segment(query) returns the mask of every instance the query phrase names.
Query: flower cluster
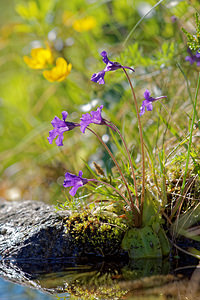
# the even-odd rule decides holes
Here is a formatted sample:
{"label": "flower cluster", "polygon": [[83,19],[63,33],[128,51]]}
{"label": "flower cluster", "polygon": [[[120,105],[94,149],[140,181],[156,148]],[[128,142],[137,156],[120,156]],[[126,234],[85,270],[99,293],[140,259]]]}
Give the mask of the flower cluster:
{"label": "flower cluster", "polygon": [[101,114],[102,108],[103,110],[103,105],[99,106],[96,111],[91,111],[91,114],[87,113],[82,115],[80,123],[68,122],[66,120],[68,113],[65,111],[62,112],[62,120],[55,116],[51,123],[54,128],[53,130],[49,131],[49,135],[48,140],[51,145],[53,141],[57,136],[59,136],[58,137],[55,142],[56,142],[57,146],[63,146],[63,133],[67,131],[69,131],[75,128],[76,127],[80,126],[81,132],[85,133],[86,128],[91,124],[103,125],[105,124],[106,126],[106,121],[102,118]]}
{"label": "flower cluster", "polygon": [[[103,105],[99,106],[96,111],[92,111],[89,113],[83,114],[81,118],[80,119],[80,123],[69,122],[65,120],[69,114],[65,111],[62,112],[62,119],[61,119],[56,116],[54,118],[51,122],[53,129],[49,131],[49,137],[47,138],[50,144],[52,144],[53,140],[56,139],[55,141],[57,146],[63,146],[63,138],[64,140],[63,134],[64,132],[69,131],[75,128],[80,126],[81,132],[85,134],[86,127],[87,129],[90,124],[105,125],[110,126],[109,124],[107,125],[106,120],[102,118],[101,112],[103,108]],[[76,193],[78,188],[84,185],[90,181],[95,181],[95,179],[90,179],[82,178],[83,173],[79,170],[79,175],[77,176],[68,172],[65,175],[65,179],[63,185],[65,188],[73,186],[69,193],[71,196],[75,196]]]}
{"label": "flower cluster", "polygon": [[188,48],[188,50],[187,50],[189,54],[189,55],[185,57],[185,60],[190,62],[191,65],[195,63],[196,61],[197,66],[200,66],[200,52],[197,51],[196,54],[193,54],[191,50]]}
{"label": "flower cluster", "polygon": [[[84,135],[86,129],[90,130],[99,140],[103,145],[117,167],[122,179],[123,183],[127,190],[128,198],[118,189],[106,182],[102,182],[96,179],[91,179],[83,178],[83,172],[80,170],[78,176],[67,172],[65,175],[65,179],[63,185],[65,188],[72,187],[69,192],[71,196],[75,196],[78,189],[89,182],[94,182],[103,184],[108,186],[121,196],[131,209],[135,217],[135,224],[141,224],[144,195],[145,172],[143,167],[143,175],[142,190],[141,201],[138,200],[137,187],[132,160],[125,141],[118,128],[111,122],[103,118],[101,114],[102,113],[103,105],[101,105],[96,111],[92,111],[89,113],[83,114],[79,123],[70,122],[66,121],[68,114],[66,111],[62,111],[62,120],[55,116],[51,123],[54,128],[49,133],[48,141],[51,145],[54,139],[58,147],[59,146],[63,146],[64,132],[69,131],[79,126],[81,131]],[[88,128],[90,124],[105,125],[111,128],[116,133],[119,135],[126,150],[129,163],[131,168],[135,191],[136,200],[136,204],[134,203],[127,180],[123,174],[119,165],[109,148],[107,146],[98,135],[92,129]],[[127,73],[124,69],[129,69],[134,72],[134,69],[124,66],[117,62],[113,62],[108,59],[106,51],[102,51],[101,55],[106,66],[103,70],[97,73],[93,74],[91,80],[100,84],[105,84],[104,77],[106,72],[123,69],[129,81],[134,97],[134,102],[137,108],[136,109],[140,133],[141,145],[143,142],[140,118],[145,112],[145,110],[152,111],[153,108],[152,103],[160,99],[167,98],[163,96],[155,98],[150,96],[149,90],[145,90],[144,96],[145,100],[142,102],[142,106],[140,108],[140,114],[138,111],[137,102],[130,79]],[[53,81],[54,76],[56,72],[54,68],[51,74],[46,71],[45,75]],[[144,151],[142,147],[142,158],[144,163]],[[61,62],[58,58],[57,64],[59,67]]]}
{"label": "flower cluster", "polygon": [[[25,56],[24,55],[24,60],[25,62],[30,68],[35,69],[43,69],[48,67],[48,64],[50,67],[53,63],[53,55],[50,48],[48,46],[46,49],[42,48],[36,48],[31,50],[31,57]],[[43,75],[48,81],[53,82],[58,82],[62,81],[68,76],[71,71],[72,65],[67,63],[65,59],[61,57],[58,57],[56,61],[56,66],[51,69],[52,70],[47,70],[43,71]]]}

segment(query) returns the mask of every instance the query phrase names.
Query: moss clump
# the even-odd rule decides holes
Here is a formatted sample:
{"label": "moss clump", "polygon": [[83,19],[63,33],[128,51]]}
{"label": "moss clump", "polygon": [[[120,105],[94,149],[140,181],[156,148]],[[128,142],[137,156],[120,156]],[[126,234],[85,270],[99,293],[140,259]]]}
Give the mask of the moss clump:
{"label": "moss clump", "polygon": [[107,299],[114,300],[122,299],[124,295],[126,295],[128,291],[124,288],[120,288],[119,281],[122,275],[115,269],[115,265],[111,264],[107,264],[107,266],[105,262],[98,265],[87,270],[77,271],[71,271],[69,276],[66,282],[65,292],[70,293],[70,299],[85,300]]}
{"label": "moss clump", "polygon": [[80,250],[84,251],[84,253],[88,253],[103,256],[116,255],[122,252],[121,247],[121,242],[123,238],[124,234],[127,229],[127,225],[123,221],[122,219],[115,214],[111,216],[106,216],[102,214],[94,215],[89,211],[84,211],[84,212],[72,214],[68,219],[65,224],[66,228],[66,233],[70,234],[74,242]]}
{"label": "moss clump", "polygon": [[75,286],[75,284],[69,287],[67,287],[66,292],[68,292],[72,298],[72,299],[76,300],[74,299],[81,300],[79,299],[86,300],[106,299],[114,299],[116,300],[124,298],[121,298],[127,294],[127,291],[122,289],[117,285],[116,284],[111,287],[103,286],[101,286],[94,288],[80,287],[80,283],[78,281]]}

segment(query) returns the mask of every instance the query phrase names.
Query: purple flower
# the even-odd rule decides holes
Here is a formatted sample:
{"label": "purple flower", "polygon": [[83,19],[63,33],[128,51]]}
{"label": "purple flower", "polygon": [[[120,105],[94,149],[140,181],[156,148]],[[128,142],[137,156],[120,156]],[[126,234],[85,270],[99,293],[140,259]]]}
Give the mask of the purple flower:
{"label": "purple flower", "polygon": [[104,78],[105,74],[105,71],[101,71],[97,73],[94,73],[91,78],[91,81],[93,81],[100,84],[105,84]]}
{"label": "purple flower", "polygon": [[53,140],[58,136],[58,137],[55,142],[56,142],[57,146],[63,146],[63,134],[65,131],[69,131],[78,126],[80,126],[80,124],[71,122],[66,122],[65,119],[67,118],[68,114],[66,111],[63,111],[62,114],[62,120],[60,119],[56,116],[55,117],[52,121],[51,123],[54,128],[53,130],[49,131],[49,137],[47,138],[50,144],[52,144]]}
{"label": "purple flower", "polygon": [[82,178],[83,172],[81,171],[79,171],[79,175],[77,176],[73,174],[67,172],[65,175],[65,179],[63,185],[63,186],[67,188],[72,186],[72,188],[69,192],[71,196],[74,196],[76,193],[78,188],[88,183],[89,180],[85,178]]}
{"label": "purple flower", "polygon": [[191,50],[188,48],[187,52],[189,53],[189,56],[187,56],[186,55],[185,60],[190,62],[191,65],[196,62],[198,67],[199,65],[200,67],[200,52],[197,51],[196,54],[193,54]]}
{"label": "purple flower", "polygon": [[95,124],[102,125],[106,124],[105,120],[102,118],[101,113],[102,108],[103,110],[103,105],[99,106],[96,111],[91,111],[90,115],[89,113],[87,113],[82,115],[81,122],[80,121],[81,130],[84,134],[85,132],[85,130],[89,124],[93,123]]}
{"label": "purple flower", "polygon": [[173,15],[172,17],[171,15],[171,22],[174,23],[177,21],[177,17]]}
{"label": "purple flower", "polygon": [[100,84],[105,84],[104,78],[105,74],[105,72],[113,71],[119,69],[129,69],[133,71],[134,73],[134,69],[126,66],[122,66],[121,64],[117,62],[113,62],[109,60],[107,56],[107,52],[106,51],[102,51],[104,52],[101,52],[101,56],[103,57],[103,61],[106,65],[106,67],[101,71],[97,73],[94,73],[91,78],[91,81],[93,81]]}
{"label": "purple flower", "polygon": [[142,116],[145,112],[145,107],[147,111],[152,111],[153,107],[152,102],[156,101],[163,98],[166,98],[166,96],[157,97],[157,98],[150,97],[150,93],[147,89],[144,93],[144,98],[146,99],[142,102],[142,106],[140,108],[140,116]]}

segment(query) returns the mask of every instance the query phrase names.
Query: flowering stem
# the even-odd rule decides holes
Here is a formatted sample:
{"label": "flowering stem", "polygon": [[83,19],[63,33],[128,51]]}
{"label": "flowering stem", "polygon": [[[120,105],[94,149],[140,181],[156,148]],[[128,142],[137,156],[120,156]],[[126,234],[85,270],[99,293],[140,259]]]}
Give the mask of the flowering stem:
{"label": "flowering stem", "polygon": [[142,186],[141,201],[140,205],[141,217],[142,215],[144,201],[145,183],[145,166],[144,149],[144,145],[142,129],[141,123],[138,106],[137,103],[136,97],[133,86],[132,84],[129,76],[125,69],[123,67],[123,70],[127,78],[130,85],[133,97],[133,98],[135,105],[138,122],[139,131],[141,144],[142,162]]}
{"label": "flowering stem", "polygon": [[109,154],[116,166],[117,167],[120,174],[126,187],[127,191],[129,195],[130,203],[128,204],[132,203],[131,204],[130,206],[134,206],[134,205],[130,191],[128,187],[127,181],[126,180],[124,176],[118,163],[112,153],[108,147],[103,141],[98,134],[91,129],[92,128],[87,127],[87,129],[93,133],[103,145]]}
{"label": "flowering stem", "polygon": [[134,184],[136,196],[136,201],[138,209],[139,207],[139,203],[137,190],[137,186],[135,174],[132,162],[128,148],[126,143],[120,131],[117,127],[116,125],[111,122],[106,120],[106,123],[109,123],[110,126],[108,126],[118,133],[123,143],[127,153],[129,161],[131,167],[132,173]]}
{"label": "flowering stem", "polygon": [[134,213],[134,217],[135,225],[136,227],[140,225],[139,220],[140,212],[137,206],[134,205],[132,201],[131,200],[131,204],[128,200],[120,191],[108,183],[106,182],[95,179],[88,179],[88,181],[92,182],[96,182],[101,184],[106,185],[111,188],[121,196],[124,200],[131,208],[133,213]]}

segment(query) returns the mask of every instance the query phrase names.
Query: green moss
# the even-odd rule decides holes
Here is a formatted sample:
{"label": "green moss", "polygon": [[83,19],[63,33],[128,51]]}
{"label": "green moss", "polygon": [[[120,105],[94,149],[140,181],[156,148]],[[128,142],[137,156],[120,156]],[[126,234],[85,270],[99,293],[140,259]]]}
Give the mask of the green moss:
{"label": "green moss", "polygon": [[123,220],[116,215],[110,216],[106,216],[102,214],[96,215],[92,215],[91,211],[84,211],[84,212],[72,214],[65,222],[66,229],[66,233],[70,233],[74,241],[77,245],[92,250],[96,253],[103,255],[113,255],[121,249],[121,242],[123,238],[124,234],[127,229],[127,225],[123,221]]}
{"label": "green moss", "polygon": [[76,274],[71,273],[69,280],[66,285],[65,292],[70,293],[70,299],[94,300],[97,299],[122,299],[124,295],[126,295],[128,291],[120,287],[117,280],[114,278],[119,274],[113,269],[108,272],[105,272],[101,270],[89,271],[90,272],[74,273]]}

